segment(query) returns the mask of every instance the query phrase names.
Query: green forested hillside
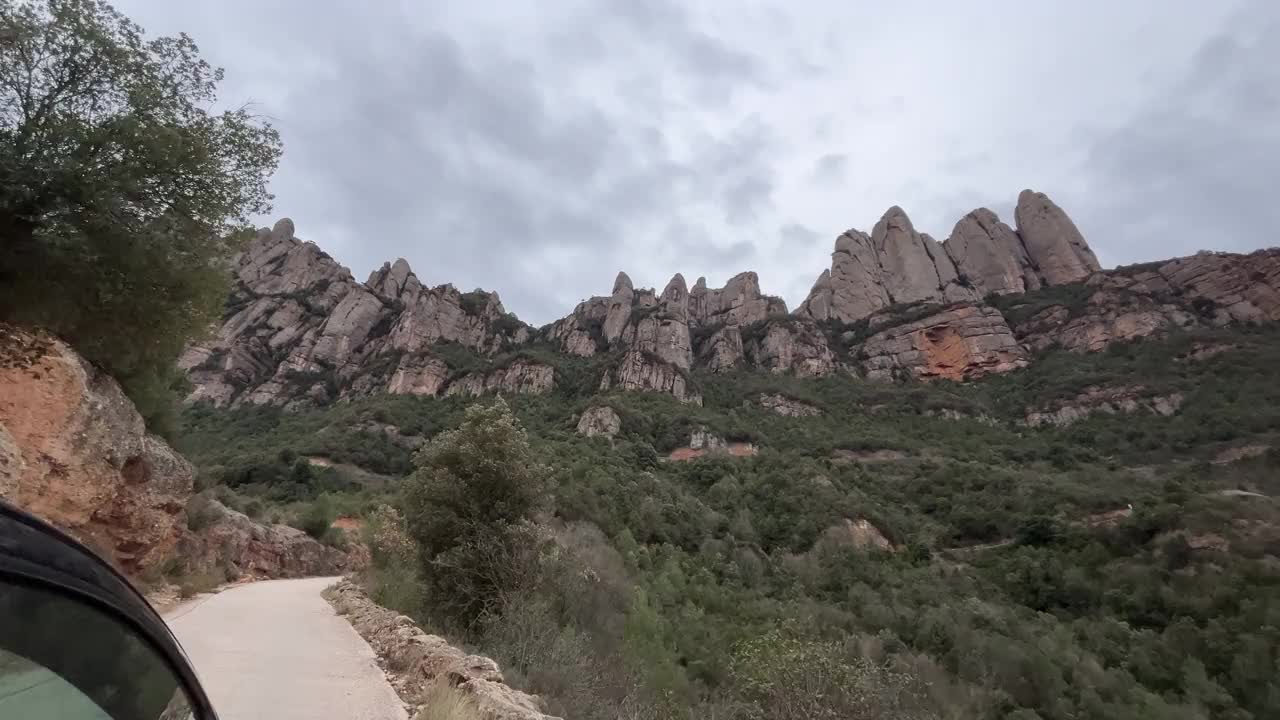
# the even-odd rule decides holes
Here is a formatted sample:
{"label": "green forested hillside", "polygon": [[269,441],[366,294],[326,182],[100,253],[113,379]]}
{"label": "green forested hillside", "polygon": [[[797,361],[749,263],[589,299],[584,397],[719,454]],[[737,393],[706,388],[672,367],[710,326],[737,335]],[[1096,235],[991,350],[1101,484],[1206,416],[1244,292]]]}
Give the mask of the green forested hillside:
{"label": "green forested hillside", "polygon": [[[412,447],[459,425],[469,400],[385,396],[291,414],[274,408],[187,408],[179,447],[200,466],[204,484],[248,511],[297,518],[315,512],[366,514],[377,565],[367,578],[380,598],[496,657],[517,683],[547,697],[553,711],[572,717],[1280,718],[1280,480],[1280,329],[1265,324],[1124,345],[1093,355],[1047,353],[1028,369],[970,384],[871,384],[845,376],[806,380],[760,373],[694,374],[706,404],[698,408],[655,393],[590,395],[592,366],[581,360],[559,366],[551,395],[505,397],[552,481],[553,509],[537,519],[556,542],[535,588],[473,623],[462,623],[425,603],[418,563],[380,549],[376,536],[395,516],[373,510],[384,503],[404,508],[401,478],[414,468]],[[1140,398],[1182,396],[1176,414],[1097,414],[1067,427],[1026,427],[1027,410],[1058,407],[1092,387],[1129,388]],[[701,429],[758,448],[756,456],[709,455],[684,463],[665,459]],[[582,410],[604,403],[623,420],[617,438],[583,438],[574,431]],[[860,547],[835,530],[846,521],[868,520],[894,548]],[[816,417],[782,417],[759,404],[764,393],[785,395],[821,410]]]}

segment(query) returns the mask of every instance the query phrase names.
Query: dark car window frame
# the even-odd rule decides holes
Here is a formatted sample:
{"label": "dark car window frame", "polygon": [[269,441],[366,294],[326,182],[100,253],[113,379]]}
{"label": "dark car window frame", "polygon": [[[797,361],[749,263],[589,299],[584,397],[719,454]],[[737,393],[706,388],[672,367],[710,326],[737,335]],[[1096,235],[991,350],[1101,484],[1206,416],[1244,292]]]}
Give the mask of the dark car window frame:
{"label": "dark car window frame", "polygon": [[193,712],[198,720],[217,720],[216,715],[187,657],[165,622],[140,593],[118,570],[67,534],[24,511],[0,500],[0,580],[16,584],[37,586],[91,606],[126,626],[147,643],[166,664],[180,682]]}

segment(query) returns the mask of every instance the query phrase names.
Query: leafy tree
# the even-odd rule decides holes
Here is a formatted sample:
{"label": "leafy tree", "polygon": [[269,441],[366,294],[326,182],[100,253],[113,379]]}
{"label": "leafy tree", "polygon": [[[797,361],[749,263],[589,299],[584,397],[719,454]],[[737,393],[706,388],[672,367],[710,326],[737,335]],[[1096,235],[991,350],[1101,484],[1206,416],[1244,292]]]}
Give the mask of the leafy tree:
{"label": "leafy tree", "polygon": [[173,362],[183,346],[217,319],[226,291],[226,261],[236,249],[249,216],[270,209],[266,183],[281,154],[277,132],[244,109],[213,110],[222,72],[201,59],[193,39],[183,35],[146,40],[138,26],[101,0],[0,1],[0,320],[42,325],[68,339],[81,353],[117,377],[152,421],[172,402]]}
{"label": "leafy tree", "polygon": [[531,449],[527,437],[504,401],[498,399],[493,405],[470,407],[460,428],[437,436],[416,458],[418,468],[405,482],[405,514],[410,533],[417,543],[432,605],[449,620],[468,628],[487,613],[497,610],[512,594],[534,582],[540,534],[530,521],[549,505],[548,472]]}

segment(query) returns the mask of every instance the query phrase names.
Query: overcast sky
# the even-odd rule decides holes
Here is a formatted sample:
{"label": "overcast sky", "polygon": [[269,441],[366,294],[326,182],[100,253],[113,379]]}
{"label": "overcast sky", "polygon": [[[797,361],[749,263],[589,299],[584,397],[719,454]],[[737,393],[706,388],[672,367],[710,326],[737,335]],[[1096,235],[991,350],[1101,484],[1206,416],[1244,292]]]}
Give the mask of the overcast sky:
{"label": "overcast sky", "polygon": [[227,69],[221,98],[230,104],[248,103],[280,129],[286,150],[273,184],[275,216],[293,217],[300,237],[316,242],[362,278],[384,261],[405,256],[424,283],[497,290],[508,308],[536,325],[561,317],[586,296],[609,293],[616,270],[625,269],[637,284],[661,287],[676,272],[718,285],[740,270],[757,270],[764,288],[796,306],[825,267],[836,236],[851,226],[868,230],[891,204],[901,205],[920,229],[943,241],[962,214],[984,204],[1012,225],[1012,204],[1023,187],[1046,192],[1069,212],[1107,267],[1213,249],[1242,250],[1280,244],[1280,2],[1079,1],[1067,2],[687,2],[671,0],[485,2],[186,0],[117,0],[117,6],[152,34],[190,33],[210,61]]}

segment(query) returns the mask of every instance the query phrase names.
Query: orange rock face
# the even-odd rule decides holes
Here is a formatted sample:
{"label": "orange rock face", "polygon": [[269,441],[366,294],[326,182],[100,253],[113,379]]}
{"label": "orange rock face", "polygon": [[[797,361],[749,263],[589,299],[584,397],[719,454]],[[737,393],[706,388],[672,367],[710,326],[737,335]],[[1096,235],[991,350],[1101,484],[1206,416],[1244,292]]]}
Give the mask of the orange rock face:
{"label": "orange rock face", "polygon": [[70,532],[130,573],[140,573],[172,557],[180,534],[185,528],[184,505],[192,490],[193,470],[189,463],[156,437],[147,433],[142,419],[115,381],[96,370],[60,341],[0,325],[0,436],[7,436],[7,452],[0,452],[0,496]]}
{"label": "orange rock face", "polygon": [[919,379],[935,379],[966,380],[992,373],[1006,372],[1027,365],[1027,352],[1015,339],[1004,319],[993,307],[961,305],[943,309],[923,319],[888,328],[868,338],[861,346],[862,366],[869,379],[890,380],[898,373],[907,373]]}

